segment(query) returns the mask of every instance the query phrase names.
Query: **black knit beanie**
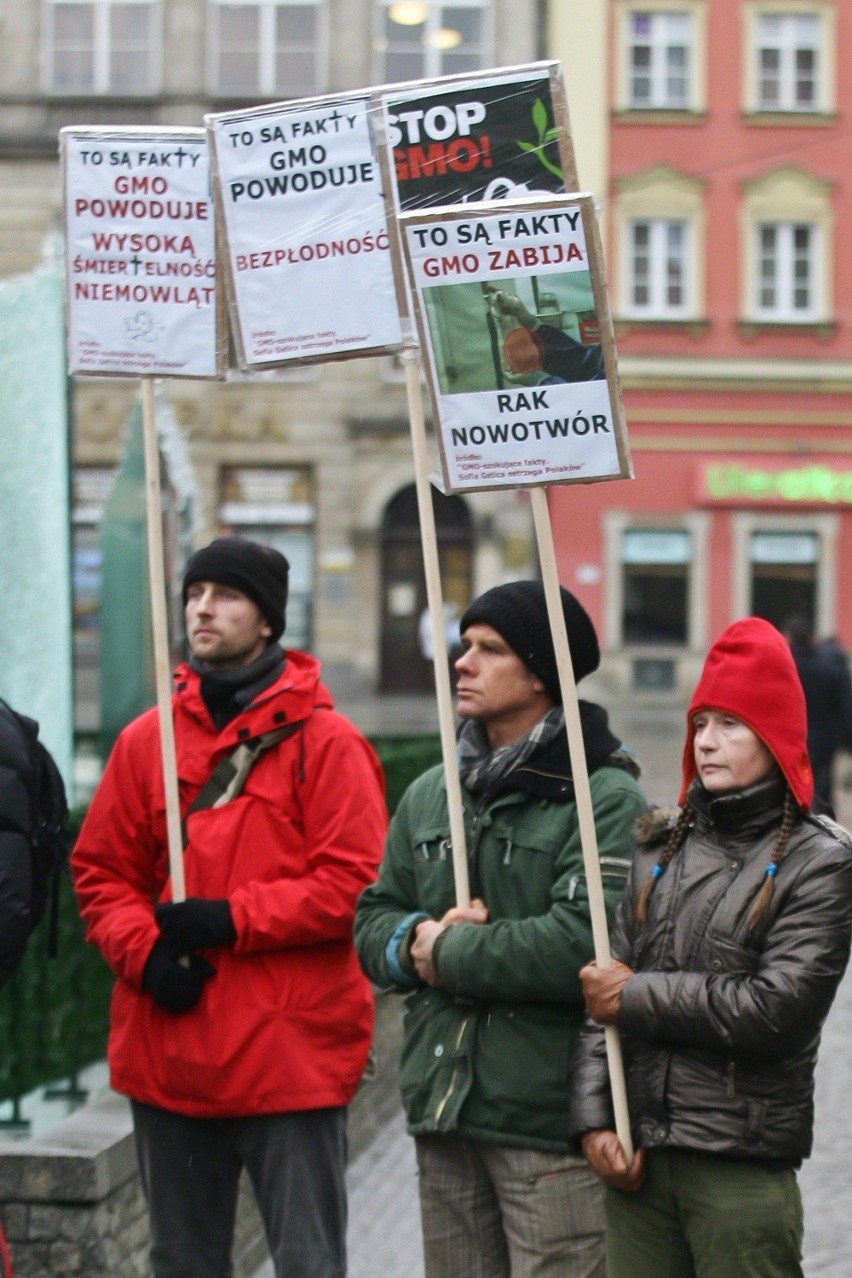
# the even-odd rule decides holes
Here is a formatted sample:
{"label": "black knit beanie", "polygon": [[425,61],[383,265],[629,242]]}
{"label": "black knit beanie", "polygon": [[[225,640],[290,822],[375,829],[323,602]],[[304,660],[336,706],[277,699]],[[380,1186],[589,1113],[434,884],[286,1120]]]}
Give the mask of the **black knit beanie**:
{"label": "black knit beanie", "polygon": [[193,582],[208,581],[236,588],[247,596],[257,605],[271,629],[270,643],[275,642],[284,633],[288,583],[289,563],[281,553],[273,548],[238,536],[226,536],[216,539],[192,555],[187,565],[183,581],[183,601],[185,606],[188,588]]}
{"label": "black knit beanie", "polygon": [[[550,629],[543,584],[536,580],[523,580],[494,587],[475,599],[461,618],[460,629],[462,634],[471,624],[480,623],[492,626],[535,675],[541,680],[556,703],[562,702],[554,646]],[[600,660],[600,650],[592,622],[582,605],[566,588],[560,587],[562,605],[576,683],[598,668]]]}

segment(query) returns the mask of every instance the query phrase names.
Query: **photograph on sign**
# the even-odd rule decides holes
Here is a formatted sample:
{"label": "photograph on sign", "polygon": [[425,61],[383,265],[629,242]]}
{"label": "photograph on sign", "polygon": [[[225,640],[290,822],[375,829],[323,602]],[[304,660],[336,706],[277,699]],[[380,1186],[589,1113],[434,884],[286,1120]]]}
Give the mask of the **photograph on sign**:
{"label": "photograph on sign", "polygon": [[383,195],[367,99],[353,96],[309,100],[205,117],[211,145],[217,215],[225,249],[229,308],[239,363],[248,369],[333,360],[397,350],[402,340]]}
{"label": "photograph on sign", "polygon": [[66,128],[60,131],[65,200],[68,361],[71,374],[213,378],[224,375],[227,341],[217,279],[208,151],[204,130]]}
{"label": "photograph on sign", "polygon": [[450,492],[622,478],[631,474],[593,196],[574,195],[409,213],[400,216],[405,255],[423,350],[445,484]]}

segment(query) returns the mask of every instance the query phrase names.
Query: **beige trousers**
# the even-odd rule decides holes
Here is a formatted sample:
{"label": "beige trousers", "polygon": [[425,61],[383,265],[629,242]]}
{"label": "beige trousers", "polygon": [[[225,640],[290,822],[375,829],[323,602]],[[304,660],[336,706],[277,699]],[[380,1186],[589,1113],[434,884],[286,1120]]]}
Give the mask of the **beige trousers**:
{"label": "beige trousers", "polygon": [[491,1144],[451,1135],[416,1138],[426,1278],[569,1278],[606,1278],[601,1183],[583,1158]]}

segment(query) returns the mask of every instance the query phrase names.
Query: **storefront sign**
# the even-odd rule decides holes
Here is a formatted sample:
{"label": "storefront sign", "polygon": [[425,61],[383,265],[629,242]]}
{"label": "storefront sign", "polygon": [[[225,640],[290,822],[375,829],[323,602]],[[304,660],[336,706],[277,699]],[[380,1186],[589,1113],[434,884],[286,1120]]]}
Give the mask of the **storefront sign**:
{"label": "storefront sign", "polygon": [[807,506],[823,507],[852,505],[852,470],[820,464],[786,466],[769,463],[758,466],[729,461],[704,464],[697,473],[697,497],[699,502],[724,505]]}

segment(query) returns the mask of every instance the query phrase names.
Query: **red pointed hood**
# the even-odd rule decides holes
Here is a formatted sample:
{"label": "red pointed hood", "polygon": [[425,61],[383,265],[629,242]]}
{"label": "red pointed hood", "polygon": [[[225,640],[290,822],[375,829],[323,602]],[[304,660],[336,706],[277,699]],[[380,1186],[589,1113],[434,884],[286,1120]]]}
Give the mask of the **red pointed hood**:
{"label": "red pointed hood", "polygon": [[683,781],[680,798],[682,804],[689,786],[697,775],[694,754],[693,714],[702,709],[723,710],[739,718],[756,734],[772,753],[800,807],[808,811],[813,799],[813,780],[807,749],[807,723],[804,693],[788,644],[777,629],[762,618],[750,617],[731,623],[710,650],[687,712],[687,734],[683,757]]}

